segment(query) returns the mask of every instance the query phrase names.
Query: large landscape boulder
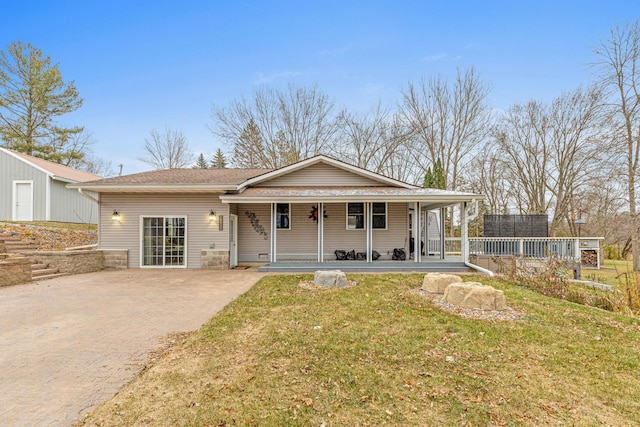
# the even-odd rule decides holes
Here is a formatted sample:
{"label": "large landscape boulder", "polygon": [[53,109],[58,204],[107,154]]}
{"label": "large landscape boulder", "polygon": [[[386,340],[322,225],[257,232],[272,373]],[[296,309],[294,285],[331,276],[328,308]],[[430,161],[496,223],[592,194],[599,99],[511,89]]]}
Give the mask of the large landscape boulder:
{"label": "large landscape boulder", "polygon": [[448,286],[453,283],[457,283],[462,282],[461,277],[456,275],[443,273],[429,273],[424,276],[422,288],[421,289],[430,293],[443,294]]}
{"label": "large landscape boulder", "polygon": [[483,285],[477,282],[466,282],[462,283],[454,283],[449,285],[444,292],[444,299],[449,303],[463,308],[467,308],[487,310],[503,310],[507,308],[506,299],[503,292],[492,287]]}
{"label": "large landscape boulder", "polygon": [[326,271],[316,271],[314,277],[314,283],[316,286],[327,287],[335,287],[342,288],[347,287],[347,281],[345,273],[339,270],[330,270]]}

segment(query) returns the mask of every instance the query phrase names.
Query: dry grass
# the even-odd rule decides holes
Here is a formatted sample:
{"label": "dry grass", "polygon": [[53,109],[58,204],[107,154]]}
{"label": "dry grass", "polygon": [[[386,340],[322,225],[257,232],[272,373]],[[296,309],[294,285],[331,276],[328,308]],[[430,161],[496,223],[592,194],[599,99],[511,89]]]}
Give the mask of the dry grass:
{"label": "dry grass", "polygon": [[369,426],[392,425],[413,426],[436,425],[592,425],[631,426],[640,424],[640,385],[637,374],[640,363],[640,325],[637,319],[549,298],[503,281],[481,277],[468,277],[504,290],[509,305],[524,315],[521,322],[492,322],[462,318],[443,311],[412,290],[420,287],[422,275],[349,275],[359,285],[343,290],[304,289],[297,284],[310,276],[268,276],[215,317],[199,331],[181,341],[107,403],[85,419],[82,425],[121,426],[143,425],[162,426]]}
{"label": "dry grass", "polygon": [[39,250],[61,250],[66,248],[93,244],[97,243],[97,226],[94,224],[83,224],[52,222],[22,222],[0,221],[0,231],[8,232],[19,237],[24,241],[36,241]]}
{"label": "dry grass", "polygon": [[600,270],[592,269],[582,269],[582,279],[605,284],[616,287],[620,284],[620,280],[625,274],[632,271],[632,264],[630,261],[618,260],[605,260]]}

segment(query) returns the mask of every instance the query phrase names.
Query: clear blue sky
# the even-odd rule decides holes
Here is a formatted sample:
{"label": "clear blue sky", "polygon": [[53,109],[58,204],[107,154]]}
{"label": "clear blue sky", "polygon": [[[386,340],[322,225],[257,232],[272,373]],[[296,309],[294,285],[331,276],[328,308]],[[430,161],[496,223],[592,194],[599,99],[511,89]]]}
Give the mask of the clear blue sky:
{"label": "clear blue sky", "polygon": [[492,86],[489,103],[498,110],[533,99],[546,101],[593,80],[591,48],[607,35],[610,26],[640,19],[640,2],[635,0],[581,1],[358,1],[165,1],[19,1],[1,0],[2,19],[0,42],[2,49],[15,40],[32,43],[59,64],[64,80],[73,80],[85,102],[81,109],[62,119],[65,124],[83,125],[94,135],[94,152],[131,173],[149,168],[137,159],[144,155],[143,144],[151,129],[168,126],[182,130],[194,152],[212,153],[221,146],[208,129],[212,104],[222,106],[241,96],[249,96],[261,83],[283,88],[290,80],[304,86],[315,84],[335,100],[336,106],[364,112],[379,100],[395,106],[407,82],[438,75],[453,78],[456,68],[476,67],[482,79]]}

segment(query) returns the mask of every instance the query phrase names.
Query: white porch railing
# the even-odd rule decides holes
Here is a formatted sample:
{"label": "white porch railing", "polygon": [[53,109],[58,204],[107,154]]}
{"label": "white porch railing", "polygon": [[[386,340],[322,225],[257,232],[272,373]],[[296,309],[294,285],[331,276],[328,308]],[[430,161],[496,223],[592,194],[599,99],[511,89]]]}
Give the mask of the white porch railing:
{"label": "white porch railing", "polygon": [[518,257],[533,258],[547,258],[552,256],[568,260],[576,260],[580,258],[578,242],[578,238],[492,238],[485,237],[481,238],[469,238],[469,255],[513,255]]}
{"label": "white porch railing", "polygon": [[[462,255],[461,246],[461,238],[457,237],[445,237],[445,255],[454,256],[458,256]],[[429,254],[440,254],[440,239],[428,239],[428,248]]]}

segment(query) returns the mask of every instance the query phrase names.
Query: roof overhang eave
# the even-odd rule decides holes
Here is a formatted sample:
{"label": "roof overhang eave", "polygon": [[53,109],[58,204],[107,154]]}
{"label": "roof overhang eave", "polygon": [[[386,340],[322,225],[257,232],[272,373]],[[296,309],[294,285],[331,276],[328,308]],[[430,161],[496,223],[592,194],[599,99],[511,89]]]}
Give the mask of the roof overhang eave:
{"label": "roof overhang eave", "polygon": [[76,189],[80,188],[86,191],[91,191],[99,193],[223,193],[227,191],[235,191],[238,185],[186,185],[182,184],[168,185],[106,185],[84,185],[81,183],[67,185],[68,188]]}

